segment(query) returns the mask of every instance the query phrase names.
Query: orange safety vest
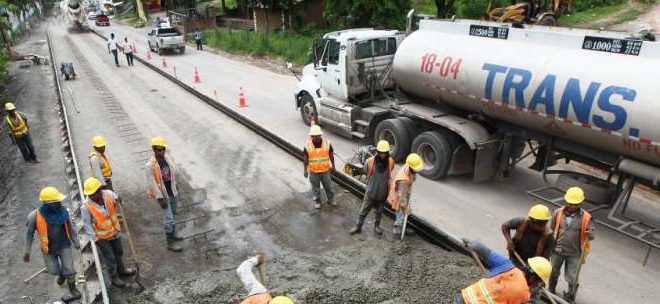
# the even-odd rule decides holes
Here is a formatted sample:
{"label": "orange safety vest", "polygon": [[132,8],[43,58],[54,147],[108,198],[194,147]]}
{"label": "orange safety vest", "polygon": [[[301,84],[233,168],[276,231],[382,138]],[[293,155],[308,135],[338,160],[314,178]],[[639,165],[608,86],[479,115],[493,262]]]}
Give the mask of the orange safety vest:
{"label": "orange safety vest", "polygon": [[11,129],[12,133],[15,137],[21,136],[27,133],[28,132],[28,128],[23,117],[18,113],[16,113],[16,116],[18,121],[18,125],[14,125],[13,121],[12,120],[9,116],[10,115],[5,115],[5,118],[9,125]]}
{"label": "orange safety vest", "polygon": [[391,206],[394,211],[398,211],[400,204],[401,198],[397,192],[396,186],[398,182],[402,181],[408,184],[409,190],[412,185],[413,180],[411,174],[409,174],[409,166],[406,164],[400,169],[394,178],[390,183],[389,192],[387,200],[389,205]]}
{"label": "orange safety vest", "polygon": [[250,296],[244,300],[241,304],[268,304],[272,299],[272,297],[270,293],[260,293],[262,294],[258,294]]}
{"label": "orange safety vest", "polygon": [[461,291],[462,297],[465,304],[521,304],[528,303],[530,299],[530,294],[528,285],[524,274],[518,267],[490,278],[483,278]]}
{"label": "orange safety vest", "polygon": [[[552,233],[547,226],[537,244],[536,252],[535,256],[543,256],[545,249],[545,244],[548,238]],[[525,219],[523,223],[517,229],[513,239],[519,241],[521,240],[528,227],[530,223],[529,219]]]}
{"label": "orange safety vest", "polygon": [[98,157],[100,161],[101,165],[101,169],[103,177],[108,178],[112,177],[112,170],[108,160],[106,156],[96,151],[92,151],[90,154],[90,158],[94,156]]}
{"label": "orange safety vest", "polygon": [[[157,185],[163,195],[167,195],[166,189],[162,181],[162,178],[160,166],[155,158],[152,158],[150,161],[153,175]],[[149,187],[147,191],[148,198],[156,198],[156,195],[153,190]],[[170,165],[170,174],[172,183],[174,183],[175,178],[174,177],[174,168]]]}
{"label": "orange safety vest", "polygon": [[[36,216],[36,228],[37,234],[39,238],[40,244],[40,248],[44,255],[47,255],[49,252],[48,226],[46,221],[37,209]],[[67,239],[71,240],[71,235],[69,231],[68,222],[64,223],[65,232]]]}
{"label": "orange safety vest", "polygon": [[[373,166],[375,159],[376,156],[371,156],[367,161],[367,177],[371,177],[373,172]],[[388,177],[391,176],[391,171],[393,170],[395,163],[392,157],[388,157]]]}
{"label": "orange safety vest", "polygon": [[[590,213],[583,209],[582,210],[583,213],[581,223],[581,232],[580,241],[581,247],[584,247],[588,253],[590,250],[590,246],[587,242],[587,235],[588,225],[590,222],[592,217]],[[559,240],[559,234],[564,213],[564,208],[566,207],[561,207],[556,215],[554,231],[555,235],[555,240]],[[586,242],[586,247],[584,246]]]}
{"label": "orange safety vest", "polygon": [[104,215],[98,208],[95,203],[88,200],[86,203],[87,208],[95,221],[94,225],[93,225],[97,238],[101,240],[114,238],[117,233],[121,231],[121,229],[115,209],[114,201],[109,191],[103,190],[102,192],[108,215]]}
{"label": "orange safety vest", "polygon": [[306,145],[306,149],[308,154],[308,168],[310,172],[315,173],[323,173],[327,172],[331,169],[330,152],[330,145],[329,141],[323,139],[320,148],[316,148],[310,137]]}

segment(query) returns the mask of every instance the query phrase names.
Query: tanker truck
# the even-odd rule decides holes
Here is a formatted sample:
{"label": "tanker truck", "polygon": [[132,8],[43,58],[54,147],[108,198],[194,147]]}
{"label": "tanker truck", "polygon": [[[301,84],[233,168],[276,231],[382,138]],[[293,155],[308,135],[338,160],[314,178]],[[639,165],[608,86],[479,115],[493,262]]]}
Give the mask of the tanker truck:
{"label": "tanker truck", "polygon": [[607,179],[567,174],[558,178],[572,185],[582,184],[594,200],[614,204],[615,194],[624,193],[612,183],[612,176],[617,172],[619,184],[631,175],[656,187],[660,179],[660,128],[652,126],[660,119],[660,108],[654,99],[660,97],[660,44],[625,33],[582,30],[526,25],[522,28],[508,24],[469,20],[420,20],[418,31],[410,32],[410,13],[407,32],[360,28],[327,33],[310,48],[314,62],[304,67],[294,95],[294,102],[305,124],[317,123],[329,130],[350,138],[391,142],[391,156],[401,162],[411,151],[420,154],[426,165],[421,175],[436,180],[451,175],[471,174],[475,182],[506,177],[524,157],[536,157],[530,168],[545,173],[556,173],[549,169],[559,160],[574,161],[609,171]]}
{"label": "tanker truck", "polygon": [[85,30],[87,23],[85,19],[85,15],[82,4],[80,0],[63,0],[60,5],[62,14],[64,14],[66,20],[68,20],[73,28],[80,31]]}

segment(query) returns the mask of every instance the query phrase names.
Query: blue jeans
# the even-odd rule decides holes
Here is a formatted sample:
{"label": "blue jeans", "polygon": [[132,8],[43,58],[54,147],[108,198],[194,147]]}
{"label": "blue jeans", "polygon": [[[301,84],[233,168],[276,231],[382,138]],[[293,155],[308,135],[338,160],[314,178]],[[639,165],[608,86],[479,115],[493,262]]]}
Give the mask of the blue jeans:
{"label": "blue jeans", "polygon": [[47,272],[53,275],[65,277],[69,282],[75,281],[75,270],[73,262],[73,256],[72,252],[71,247],[64,247],[59,252],[45,255],[43,255],[46,268],[47,268]]}
{"label": "blue jeans", "polygon": [[35,151],[31,137],[29,133],[27,133],[21,137],[17,138],[16,137],[16,142],[23,157],[25,161],[29,161],[32,160],[36,161],[37,159],[35,152]]}
{"label": "blue jeans", "polygon": [[167,234],[173,233],[175,229],[175,219],[177,211],[177,198],[174,196],[170,196],[169,199],[167,208],[162,209],[163,213],[163,221],[164,229]]}
{"label": "blue jeans", "polygon": [[311,184],[314,196],[314,201],[320,204],[321,200],[321,184],[325,191],[328,203],[333,202],[334,197],[334,193],[332,192],[331,185],[331,177],[330,172],[319,173],[315,173],[309,172],[309,180]]}
{"label": "blue jeans", "polygon": [[556,252],[553,252],[550,259],[552,266],[553,270],[549,282],[549,287],[550,291],[554,293],[556,290],[556,288],[561,271],[562,265],[564,265],[564,278],[569,286],[569,291],[573,289],[576,283],[576,273],[580,260],[580,256],[564,256]]}

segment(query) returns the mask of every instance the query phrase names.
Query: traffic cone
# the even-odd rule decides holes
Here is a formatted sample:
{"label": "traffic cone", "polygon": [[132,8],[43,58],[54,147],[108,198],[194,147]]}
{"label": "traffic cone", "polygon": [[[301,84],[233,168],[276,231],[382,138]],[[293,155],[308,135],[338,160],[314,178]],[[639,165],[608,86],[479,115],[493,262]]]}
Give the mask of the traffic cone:
{"label": "traffic cone", "polygon": [[149,49],[147,52],[146,58],[147,60],[151,60],[152,59],[151,55],[151,51]]}
{"label": "traffic cone", "polygon": [[216,101],[219,100],[217,90],[214,90],[213,93],[216,100]]}
{"label": "traffic cone", "polygon": [[138,54],[138,51],[136,47],[135,46],[134,44],[132,47],[132,50],[134,54]]}
{"label": "traffic cone", "polygon": [[197,68],[195,65],[194,70],[194,83],[201,83],[201,79]]}
{"label": "traffic cone", "polygon": [[239,89],[239,107],[243,108],[249,106],[247,105],[243,89],[241,86]]}
{"label": "traffic cone", "polygon": [[168,66],[167,62],[164,56],[162,56],[161,59],[162,66],[163,68],[167,68]]}

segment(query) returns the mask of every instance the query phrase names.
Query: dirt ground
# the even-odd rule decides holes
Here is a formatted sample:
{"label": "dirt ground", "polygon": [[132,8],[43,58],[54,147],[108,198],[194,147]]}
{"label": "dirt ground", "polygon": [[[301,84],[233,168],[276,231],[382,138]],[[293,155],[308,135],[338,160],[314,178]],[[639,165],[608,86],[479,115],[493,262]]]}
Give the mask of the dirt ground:
{"label": "dirt ground", "polygon": [[653,6],[649,11],[639,16],[634,20],[624,23],[615,25],[610,28],[613,30],[631,32],[636,32],[643,28],[649,29],[652,32],[656,33],[660,33],[660,4],[656,4],[658,5]]}

